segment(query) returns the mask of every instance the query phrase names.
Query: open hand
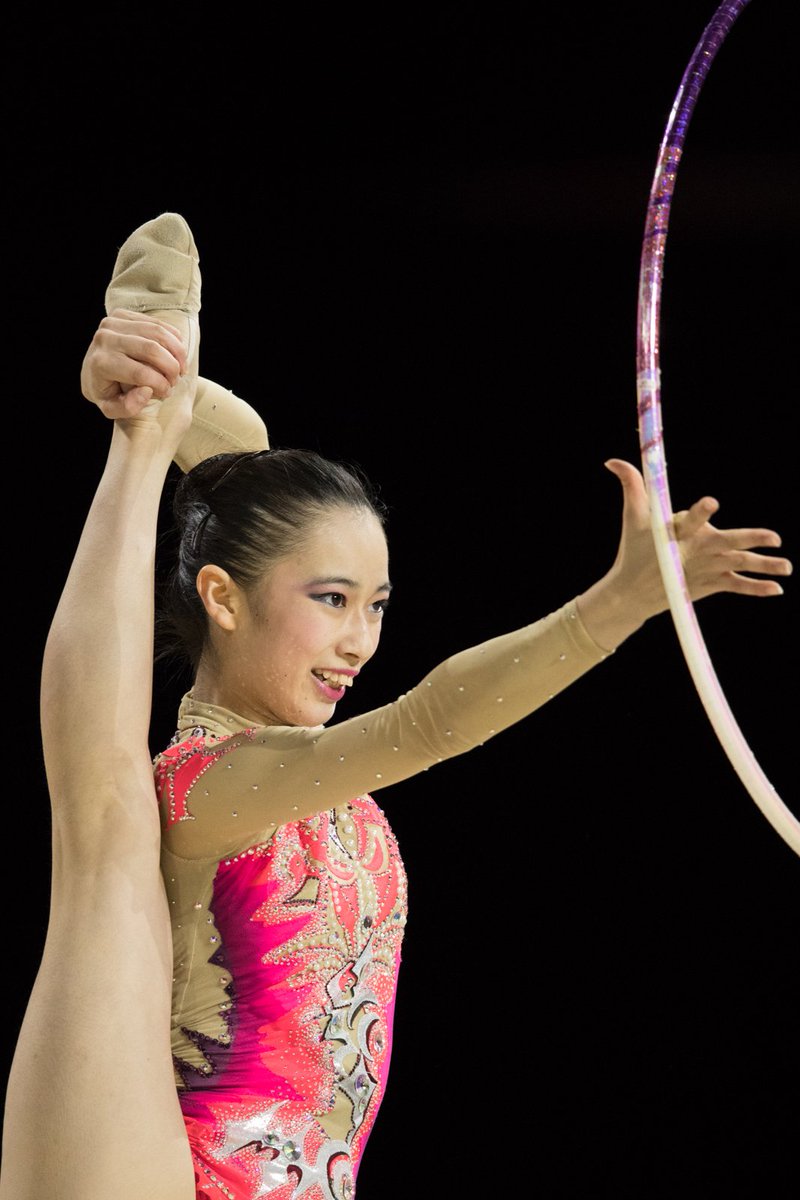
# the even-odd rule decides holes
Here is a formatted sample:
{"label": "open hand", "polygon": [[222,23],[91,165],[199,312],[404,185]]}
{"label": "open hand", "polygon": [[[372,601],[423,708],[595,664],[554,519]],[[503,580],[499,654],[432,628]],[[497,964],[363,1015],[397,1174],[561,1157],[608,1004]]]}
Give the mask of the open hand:
{"label": "open hand", "polygon": [[[578,605],[586,627],[598,644],[610,651],[650,617],[669,608],[655,547],[645,486],[641,472],[625,460],[611,459],[605,465],[619,479],[623,489],[622,531],[615,562],[607,574],[578,598]],[[789,559],[758,551],[779,549],[782,538],[773,530],[755,527],[719,529],[709,521],[720,508],[717,499],[705,496],[683,511],[673,515],[674,533],[681,557],[687,589],[693,601],[723,591],[759,597],[779,596],[784,591],[777,579],[758,576],[789,576],[793,569]]]}
{"label": "open hand", "polygon": [[[783,589],[776,580],[750,577],[754,575],[791,575],[792,565],[786,558],[756,552],[756,548],[778,549],[782,540],[776,531],[763,528],[747,527],[722,530],[711,524],[710,519],[720,508],[718,500],[707,496],[699,500],[687,510],[674,514],[674,534],[680,553],[689,594],[694,601],[721,591],[763,597],[782,594]],[[621,481],[624,497],[622,535],[616,563],[629,579],[632,589],[645,592],[642,598],[657,606],[655,612],[669,607],[659,575],[650,582],[655,558],[648,501],[641,473],[629,463],[613,458],[605,465]]]}

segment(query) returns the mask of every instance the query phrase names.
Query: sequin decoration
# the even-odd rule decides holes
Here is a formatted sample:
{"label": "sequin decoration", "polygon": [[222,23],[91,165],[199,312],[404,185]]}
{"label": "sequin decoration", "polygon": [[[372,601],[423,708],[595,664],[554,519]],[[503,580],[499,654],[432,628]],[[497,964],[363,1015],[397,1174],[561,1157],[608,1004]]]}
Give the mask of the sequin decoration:
{"label": "sequin decoration", "polygon": [[[173,1043],[181,1106],[202,1187],[216,1200],[227,1187],[237,1200],[273,1195],[278,1200],[354,1200],[357,1168],[384,1092],[388,1072],[396,976],[407,911],[407,883],[396,843],[383,811],[365,794],[338,808],[278,827],[268,840],[205,866],[172,857],[166,879],[177,920],[172,927],[181,955],[175,970]],[[191,736],[173,747],[171,765],[160,777],[162,800],[175,827],[191,816],[185,799],[214,751]]]}

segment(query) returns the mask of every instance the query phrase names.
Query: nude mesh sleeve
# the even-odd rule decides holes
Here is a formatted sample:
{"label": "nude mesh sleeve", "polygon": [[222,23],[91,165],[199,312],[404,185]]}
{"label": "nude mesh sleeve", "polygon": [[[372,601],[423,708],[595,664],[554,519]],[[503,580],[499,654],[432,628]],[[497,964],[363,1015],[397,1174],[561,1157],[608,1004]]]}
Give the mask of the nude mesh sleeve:
{"label": "nude mesh sleeve", "polygon": [[433,669],[415,688],[388,705],[330,727],[257,727],[215,745],[213,762],[187,793],[187,816],[164,830],[165,842],[173,853],[186,858],[220,858],[269,838],[277,825],[299,820],[408,778],[439,762],[472,749],[534,711],[609,655],[588,636],[573,602],[533,624],[458,653]]}
{"label": "nude mesh sleeve", "polygon": [[232,392],[211,381],[199,378],[191,425],[181,442],[174,460],[184,473],[202,461],[218,453],[254,451],[269,448],[267,430],[264,422],[252,407]]}

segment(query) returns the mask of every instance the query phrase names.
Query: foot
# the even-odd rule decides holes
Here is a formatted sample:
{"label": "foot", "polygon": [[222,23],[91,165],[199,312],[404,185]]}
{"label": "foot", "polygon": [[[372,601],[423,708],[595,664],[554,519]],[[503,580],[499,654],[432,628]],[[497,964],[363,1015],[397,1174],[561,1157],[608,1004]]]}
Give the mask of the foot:
{"label": "foot", "polygon": [[138,227],[126,240],[118,252],[111,281],[106,291],[105,302],[106,313],[110,315],[117,309],[146,313],[169,322],[180,330],[187,348],[189,363],[188,375],[196,380],[199,343],[199,323],[197,318],[201,305],[201,279],[198,253],[191,230],[183,217],[176,213],[166,212]]}
{"label": "foot", "polygon": [[107,316],[102,320],[83,361],[81,372],[81,389],[86,398],[97,405],[108,419],[132,418],[142,413],[155,414],[167,399],[171,408],[189,406],[190,415],[196,392],[198,373],[200,286],[199,258],[192,234],[185,220],[177,214],[165,213],[136,229],[120,248],[105,298]]}
{"label": "foot", "polygon": [[105,302],[107,315],[116,307],[136,311],[177,311],[196,316],[200,309],[201,281],[198,252],[189,226],[179,214],[167,212],[142,225],[131,234],[119,250],[112,278],[107,290]]}

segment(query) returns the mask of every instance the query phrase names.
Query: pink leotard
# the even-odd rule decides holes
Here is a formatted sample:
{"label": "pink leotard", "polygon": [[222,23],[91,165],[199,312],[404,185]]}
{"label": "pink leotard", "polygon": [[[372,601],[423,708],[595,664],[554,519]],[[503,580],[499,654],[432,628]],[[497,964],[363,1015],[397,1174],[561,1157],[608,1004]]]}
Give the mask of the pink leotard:
{"label": "pink leotard", "polygon": [[573,602],[539,622],[454,655],[392,704],[329,727],[253,727],[227,710],[185,696],[175,739],[154,763],[163,827],[162,868],[172,920],[175,958],[172,1043],[179,1096],[195,1164],[198,1200],[353,1200],[359,1162],[384,1092],[390,1056],[395,989],[406,911],[406,878],[394,836],[371,793],[476,746],[540,706],[607,655],[588,637]]}

